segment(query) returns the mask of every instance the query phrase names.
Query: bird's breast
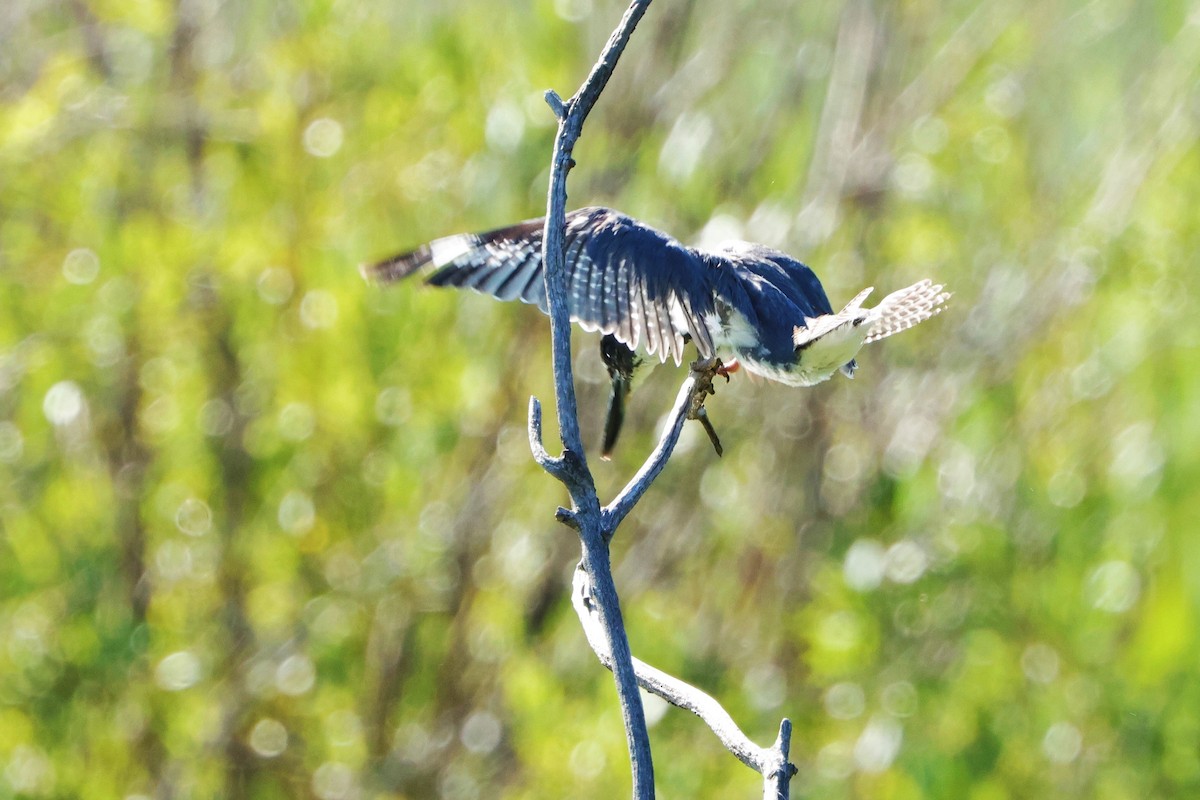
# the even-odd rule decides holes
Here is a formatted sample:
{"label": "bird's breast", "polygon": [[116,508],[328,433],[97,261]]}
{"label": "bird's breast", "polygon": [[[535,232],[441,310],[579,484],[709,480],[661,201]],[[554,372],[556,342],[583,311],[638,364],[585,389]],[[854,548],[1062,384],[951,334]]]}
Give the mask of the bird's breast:
{"label": "bird's breast", "polygon": [[742,355],[761,347],[760,333],[756,326],[744,315],[726,304],[718,302],[714,312],[705,315],[704,320],[715,345],[728,347]]}

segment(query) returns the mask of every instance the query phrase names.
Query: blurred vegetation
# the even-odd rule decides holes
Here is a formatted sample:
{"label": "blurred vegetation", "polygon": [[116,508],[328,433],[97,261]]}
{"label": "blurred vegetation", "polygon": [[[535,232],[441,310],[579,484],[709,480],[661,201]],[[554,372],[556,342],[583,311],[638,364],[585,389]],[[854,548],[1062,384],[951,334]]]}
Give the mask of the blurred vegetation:
{"label": "blurred vegetation", "polygon": [[[613,0],[482,2],[9,0],[0,7],[0,797],[614,798],[628,794],[628,768],[611,679],[588,650],[567,600],[575,537],[552,520],[562,489],[532,464],[523,433],[528,395],[551,396],[547,322],[533,309],[408,285],[385,291],[362,284],[355,264],[437,237],[541,214],[553,129],[543,90],[574,91],[624,8]],[[708,403],[727,453],[718,461],[694,425],[656,487],[618,533],[614,554],[635,653],[717,695],[756,740],[770,742],[783,715],[795,720],[796,796],[819,798],[1185,797],[1200,794],[1200,538],[1200,332],[1195,303],[1200,242],[1200,6],[1181,0],[814,3],[659,0],[633,39],[576,152],[571,205],[610,204],[694,242],[736,235],[784,248],[815,266],[836,306],[866,284],[887,291],[929,275],[956,291],[950,313],[863,354],[859,376],[801,391],[737,377]],[[650,703],[659,784],[664,797],[751,797],[758,783],[691,715]],[[603,496],[612,496],[645,456],[683,373],[662,367],[638,390],[615,462],[594,465]],[[605,389],[594,337],[579,335],[577,361],[585,430],[598,441]]]}

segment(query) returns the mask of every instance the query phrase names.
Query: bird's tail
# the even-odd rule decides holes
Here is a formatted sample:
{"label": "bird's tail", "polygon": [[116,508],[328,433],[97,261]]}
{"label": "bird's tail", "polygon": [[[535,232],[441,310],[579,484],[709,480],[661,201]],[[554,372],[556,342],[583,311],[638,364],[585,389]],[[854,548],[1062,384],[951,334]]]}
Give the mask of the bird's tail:
{"label": "bird's tail", "polygon": [[912,327],[944,310],[946,301],[951,297],[951,293],[943,291],[944,286],[926,279],[890,294],[869,312],[873,322],[870,334],[866,337],[864,344],[884,338]]}

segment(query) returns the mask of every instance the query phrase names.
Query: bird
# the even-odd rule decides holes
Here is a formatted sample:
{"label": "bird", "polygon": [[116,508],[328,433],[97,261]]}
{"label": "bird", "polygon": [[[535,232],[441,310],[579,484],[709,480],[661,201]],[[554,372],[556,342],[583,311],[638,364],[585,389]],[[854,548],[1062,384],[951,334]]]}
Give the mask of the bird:
{"label": "bird", "polygon": [[[873,290],[866,287],[835,314],[819,278],[809,267],[781,251],[752,242],[728,241],[710,249],[687,246],[669,235],[616,210],[593,205],[566,213],[565,240],[566,286],[570,319],[584,330],[601,333],[601,356],[612,382],[600,455],[610,458],[620,432],[635,372],[646,362],[681,364],[689,340],[702,360],[710,360],[725,378],[743,366],[749,372],[789,386],[806,387],[821,383],[839,372],[853,379],[861,347],[907,329],[943,311],[951,294],[928,278],[889,294],[872,309],[862,305]],[[430,286],[468,288],[504,301],[519,300],[549,313],[542,264],[543,217],[484,232],[446,236],[406,252],[359,267],[365,279],[388,284],[422,272]],[[720,455],[721,449],[709,425],[705,425]],[[732,359],[722,360],[717,353],[732,353]]]}

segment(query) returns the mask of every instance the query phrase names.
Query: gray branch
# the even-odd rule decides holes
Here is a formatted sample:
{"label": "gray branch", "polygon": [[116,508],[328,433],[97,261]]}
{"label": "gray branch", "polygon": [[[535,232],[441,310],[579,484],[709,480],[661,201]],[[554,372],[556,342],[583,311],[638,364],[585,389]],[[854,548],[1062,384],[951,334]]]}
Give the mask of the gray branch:
{"label": "gray branch", "polygon": [[686,413],[697,384],[697,376],[693,373],[685,380],[678,393],[675,405],[670,413],[657,446],[630,482],[603,511],[606,530],[610,536],[645,493],[664,468],[677,443],[686,419]]}
{"label": "gray branch", "polygon": [[530,406],[530,436],[535,460],[566,485],[574,506],[571,510],[560,509],[558,516],[578,531],[583,551],[583,563],[594,583],[599,618],[609,652],[628,743],[633,780],[633,796],[638,800],[651,800],[654,796],[653,768],[646,724],[611,568],[608,539],[592,475],[587,466],[579,425],[570,350],[570,323],[565,282],[566,177],[574,162],[571,155],[586,118],[608,81],[636,25],[647,9],[651,0],[633,0],[579,92],[566,103],[551,91],[545,96],[559,122],[553,153],[542,253],[552,339],[552,354],[560,435],[564,450],[560,458],[549,457],[540,441],[540,409],[535,398]]}
{"label": "gray branch", "polygon": [[699,418],[720,454],[720,445],[703,409],[704,398],[711,393],[714,361],[696,365],[682,387],[658,445],[632,481],[607,507],[601,508],[582,442],[571,361],[570,326],[565,274],[566,177],[574,164],[572,152],[585,120],[608,81],[636,25],[647,10],[650,0],[633,0],[580,90],[566,102],[550,90],[545,98],[559,122],[554,148],[543,238],[544,275],[551,327],[556,402],[563,453],[552,457],[543,444],[541,404],[531,396],[528,427],[530,445],[534,460],[568,489],[573,507],[557,509],[556,517],[579,533],[583,554],[576,576],[576,608],[589,642],[603,664],[613,672],[629,747],[635,800],[652,800],[654,794],[653,767],[639,685],[700,716],[733,754],[764,776],[764,797],[786,800],[794,768],[788,761],[791,725],[785,718],[774,748],[764,749],[752,744],[714,698],[632,657],[611,569],[609,543],[614,531],[663,470],[678,441],[685,420]]}
{"label": "gray branch", "polygon": [[703,402],[707,396],[714,393],[712,384],[715,368],[720,362],[715,360],[692,363],[689,376],[682,385],[656,448],[631,481],[603,511],[605,530],[609,538],[620,523],[646,492],[654,480],[662,471],[676,446],[686,419],[700,419],[705,422]]}
{"label": "gray branch", "polygon": [[[725,747],[742,762],[762,775],[764,784],[764,800],[785,800],[789,795],[790,780],[797,770],[789,761],[791,726],[790,719],[782,720],[777,739],[769,749],[758,746],[745,735],[716,699],[699,689],[634,657],[633,665],[637,682],[642,689],[695,714],[706,723]],[[612,668],[612,656],[608,651],[597,611],[593,589],[588,572],[581,565],[574,574],[572,601],[589,643],[605,668]]]}

